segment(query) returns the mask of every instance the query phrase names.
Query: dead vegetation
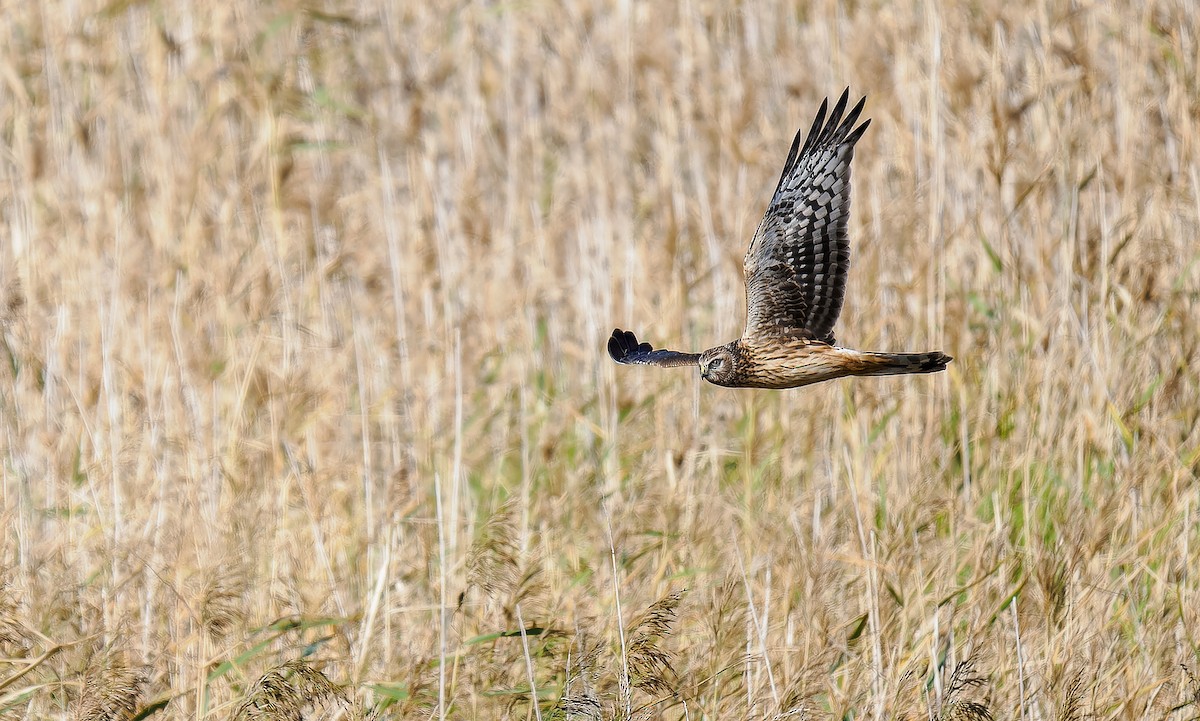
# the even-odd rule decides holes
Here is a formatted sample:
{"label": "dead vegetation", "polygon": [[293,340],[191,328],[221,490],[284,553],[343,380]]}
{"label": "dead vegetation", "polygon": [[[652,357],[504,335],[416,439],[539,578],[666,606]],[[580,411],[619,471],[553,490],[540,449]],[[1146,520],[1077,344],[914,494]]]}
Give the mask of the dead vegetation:
{"label": "dead vegetation", "polygon": [[[0,538],[0,718],[145,719],[361,718],[664,719],[1193,719],[1200,711],[1200,482],[1200,74],[1196,12],[1187,2],[764,3],[365,3],[353,4],[9,3],[0,26]],[[796,128],[846,85],[867,95],[872,124],[855,157],[852,276],[838,338],[861,348],[940,347],[957,359],[941,377],[844,381],[786,393],[721,391],[691,376],[614,367],[602,350],[612,326],[634,327],[650,341],[694,349],[732,338],[741,328],[741,258]]]}

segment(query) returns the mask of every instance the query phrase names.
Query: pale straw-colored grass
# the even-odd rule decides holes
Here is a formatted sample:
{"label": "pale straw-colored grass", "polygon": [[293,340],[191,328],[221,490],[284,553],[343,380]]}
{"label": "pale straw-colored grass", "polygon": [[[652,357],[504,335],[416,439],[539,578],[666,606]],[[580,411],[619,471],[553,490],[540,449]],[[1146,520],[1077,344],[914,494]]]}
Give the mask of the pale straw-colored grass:
{"label": "pale straw-colored grass", "polygon": [[[665,2],[351,3],[82,2],[5,3],[0,28],[0,718],[27,718],[599,718],[733,719],[804,718],[1189,719],[1200,713],[1200,269],[1200,27],[1190,2],[758,3]],[[741,257],[773,187],[793,133],[845,85],[866,96],[871,125],[854,159],[853,267],[838,339],[857,348],[946,351],[957,360],[940,376],[839,381],[790,392],[734,392],[701,384],[695,373],[616,367],[602,350],[612,326],[631,327],[654,343],[689,351],[733,339],[742,325]]]}

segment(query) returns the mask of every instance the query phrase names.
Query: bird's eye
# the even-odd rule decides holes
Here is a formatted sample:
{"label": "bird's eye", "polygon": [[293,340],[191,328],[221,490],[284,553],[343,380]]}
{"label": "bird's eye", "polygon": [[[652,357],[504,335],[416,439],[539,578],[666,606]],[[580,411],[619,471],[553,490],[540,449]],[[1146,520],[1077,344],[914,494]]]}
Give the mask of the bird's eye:
{"label": "bird's eye", "polygon": [[716,370],[722,367],[723,363],[723,359],[719,358],[714,358],[716,359],[711,360],[708,367],[710,371]]}

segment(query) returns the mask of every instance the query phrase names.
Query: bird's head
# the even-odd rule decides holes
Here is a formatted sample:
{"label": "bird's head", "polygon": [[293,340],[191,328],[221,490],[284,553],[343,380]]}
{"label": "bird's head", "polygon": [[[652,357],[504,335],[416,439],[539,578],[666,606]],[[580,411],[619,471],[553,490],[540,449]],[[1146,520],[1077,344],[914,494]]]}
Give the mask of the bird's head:
{"label": "bird's head", "polygon": [[723,386],[735,386],[740,373],[740,355],[735,347],[736,341],[732,343],[712,348],[702,353],[699,362],[702,378],[711,383]]}

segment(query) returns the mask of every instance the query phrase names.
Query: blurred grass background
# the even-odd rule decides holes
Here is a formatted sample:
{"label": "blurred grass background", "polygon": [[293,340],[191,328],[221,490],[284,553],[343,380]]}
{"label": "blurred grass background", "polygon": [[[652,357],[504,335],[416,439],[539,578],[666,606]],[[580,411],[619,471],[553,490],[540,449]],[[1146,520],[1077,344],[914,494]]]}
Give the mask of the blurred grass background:
{"label": "blurred grass background", "polygon": [[[1189,2],[715,2],[305,3],[49,2],[5,4],[0,30],[0,716],[5,718],[805,718],[1190,719],[1200,714],[1200,365],[1200,50],[1196,12]],[[734,392],[702,384],[695,373],[615,368],[602,349],[613,325],[684,351],[732,340],[742,327],[741,259],[797,129],[845,86],[867,95],[872,125],[855,156],[850,287],[837,338],[855,348],[946,351],[957,358],[946,375],[840,381],[789,392]]]}

